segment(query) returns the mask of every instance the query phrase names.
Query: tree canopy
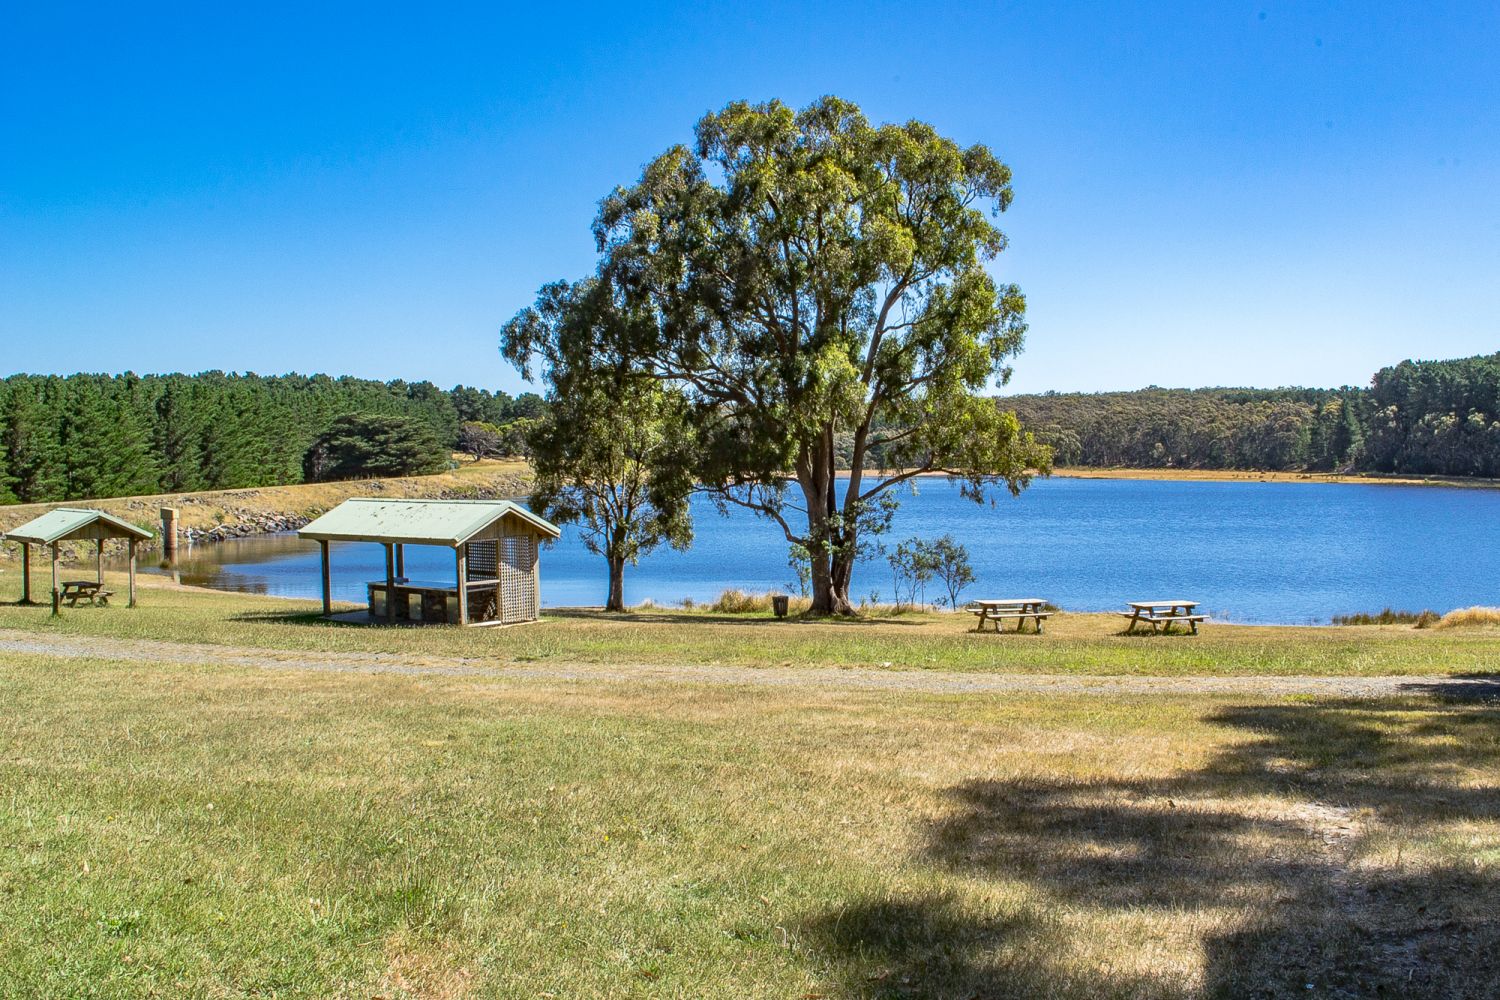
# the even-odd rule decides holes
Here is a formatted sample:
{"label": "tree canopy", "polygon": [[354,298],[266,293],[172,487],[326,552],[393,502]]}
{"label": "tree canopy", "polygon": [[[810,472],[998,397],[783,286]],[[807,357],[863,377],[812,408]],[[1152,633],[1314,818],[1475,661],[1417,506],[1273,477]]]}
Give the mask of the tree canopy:
{"label": "tree canopy", "polygon": [[556,522],[579,524],[581,538],[588,550],[606,559],[609,583],[605,610],[624,611],[624,567],[664,544],[683,550],[692,540],[692,521],[688,501],[694,486],[688,461],[686,412],[681,397],[653,384],[614,384],[601,380],[588,384],[574,383],[567,394],[559,396],[529,435],[535,479],[531,506]]}
{"label": "tree canopy", "polygon": [[[698,122],[694,147],[675,146],[648,164],[638,182],[605,198],[594,226],[600,257],[598,293],[616,298],[620,323],[566,325],[554,307],[562,285],[544,289],[539,303],[507,324],[504,353],[527,372],[540,344],[557,345],[545,359],[560,387],[585,370],[662,383],[681,393],[692,411],[697,479],[723,503],[745,506],[779,523],[789,543],[809,552],[814,612],[848,612],[850,579],[862,537],[888,520],[891,490],[925,472],[942,471],[963,479],[966,495],[979,500],[996,484],[1017,493],[1049,457],[1012,415],[981,395],[1010,377],[1008,362],[1022,346],[1024,299],[1015,285],[997,283],[986,268],[1007,245],[991,218],[1011,203],[1010,170],[984,145],[961,147],[922,122],[872,126],[855,105],[830,96],[798,112],[779,102],[732,104]],[[840,461],[839,436],[848,435],[848,461]],[[884,468],[867,471],[867,458],[876,451]]]}
{"label": "tree canopy", "polygon": [[431,474],[440,471],[446,464],[447,452],[429,427],[411,417],[381,414],[348,414],[335,419],[328,429],[314,440],[304,457],[304,478],[309,482]]}

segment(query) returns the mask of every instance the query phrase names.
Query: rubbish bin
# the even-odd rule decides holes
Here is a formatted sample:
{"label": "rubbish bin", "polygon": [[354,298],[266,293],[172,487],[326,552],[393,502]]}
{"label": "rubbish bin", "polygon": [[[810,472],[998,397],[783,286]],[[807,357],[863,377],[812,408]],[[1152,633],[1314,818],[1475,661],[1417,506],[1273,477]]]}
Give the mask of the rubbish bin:
{"label": "rubbish bin", "polygon": [[783,618],[787,616],[789,609],[789,597],[786,595],[772,595],[772,601],[773,611],[776,617]]}

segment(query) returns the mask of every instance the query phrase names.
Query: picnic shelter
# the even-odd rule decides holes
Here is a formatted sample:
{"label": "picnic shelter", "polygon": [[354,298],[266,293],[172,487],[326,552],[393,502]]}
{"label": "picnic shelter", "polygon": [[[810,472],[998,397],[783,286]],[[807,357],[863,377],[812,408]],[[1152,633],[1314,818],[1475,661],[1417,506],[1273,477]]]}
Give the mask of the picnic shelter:
{"label": "picnic shelter", "polygon": [[[506,500],[452,500],[351,498],[301,528],[298,535],[321,543],[323,615],[333,618],[330,545],[334,542],[380,543],[385,548],[385,577],[366,583],[368,619],[388,623],[445,623],[465,625],[505,625],[536,620],[540,613],[539,544],[560,536],[559,528],[520,505]],[[453,575],[445,580],[413,580],[406,577],[405,548],[412,544],[452,549]]]}
{"label": "picnic shelter", "polygon": [[[4,539],[22,544],[23,559],[21,604],[32,604],[30,573],[32,544],[50,548],[52,572],[52,612],[57,615],[65,599],[71,606],[83,599],[95,604],[106,604],[111,593],[104,589],[104,547],[107,540],[118,539],[127,542],[129,557],[128,584],[128,604],[136,607],[136,559],[138,543],[154,538],[152,532],[115,516],[93,509],[59,507],[3,534]],[[96,578],[92,580],[59,580],[60,545],[65,542],[89,540],[96,542]]]}

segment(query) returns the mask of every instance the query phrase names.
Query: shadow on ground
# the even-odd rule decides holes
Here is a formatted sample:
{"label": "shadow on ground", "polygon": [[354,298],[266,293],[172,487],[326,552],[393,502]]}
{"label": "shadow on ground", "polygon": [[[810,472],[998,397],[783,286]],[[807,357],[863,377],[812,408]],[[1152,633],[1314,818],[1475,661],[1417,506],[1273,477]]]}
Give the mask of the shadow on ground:
{"label": "shadow on ground", "polygon": [[726,614],[699,610],[692,611],[663,608],[646,610],[634,609],[621,612],[606,612],[600,608],[543,608],[543,617],[588,621],[610,624],[714,624],[752,626],[812,624],[854,627],[876,624],[921,627],[925,622],[896,616],[866,616],[854,617],[824,616],[814,617],[796,614],[780,619],[768,612],[754,616]]}
{"label": "shadow on ground", "polygon": [[[1500,996],[1500,885],[1493,831],[1464,834],[1465,823],[1499,820],[1500,707],[1490,702],[1491,677],[1425,686],[1419,698],[1231,707],[1209,717],[1237,737],[1203,767],[1160,779],[972,781],[948,789],[951,808],[927,830],[923,855],[942,870],[1008,888],[996,898],[1020,900],[1004,912],[979,913],[944,896],[872,901],[816,915],[805,926],[848,995],[904,997],[1324,997],[1491,998]],[[1182,983],[1133,959],[1168,931],[1189,936],[1169,945],[1201,966],[1201,979]],[[1424,862],[1422,839],[1445,831],[1474,842]],[[1099,938],[1116,934],[1117,961],[1099,961]],[[1415,856],[1403,860],[1395,844],[1408,844]]]}

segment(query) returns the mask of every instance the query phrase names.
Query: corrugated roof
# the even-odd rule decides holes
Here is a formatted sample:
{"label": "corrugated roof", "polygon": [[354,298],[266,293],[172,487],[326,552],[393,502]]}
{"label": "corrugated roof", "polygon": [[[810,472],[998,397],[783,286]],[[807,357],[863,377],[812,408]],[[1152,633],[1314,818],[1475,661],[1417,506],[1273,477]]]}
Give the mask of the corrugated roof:
{"label": "corrugated roof", "polygon": [[518,517],[550,537],[559,537],[559,528],[520,505],[504,500],[442,500],[351,498],[299,530],[301,537],[330,541],[371,541],[387,543],[443,545],[455,548],[506,516]]}
{"label": "corrugated roof", "polygon": [[115,537],[134,537],[141,540],[147,540],[154,537],[153,533],[119,518],[98,510],[75,508],[56,508],[4,534],[7,540],[45,544],[63,540],[77,532],[99,522],[107,526]]}

